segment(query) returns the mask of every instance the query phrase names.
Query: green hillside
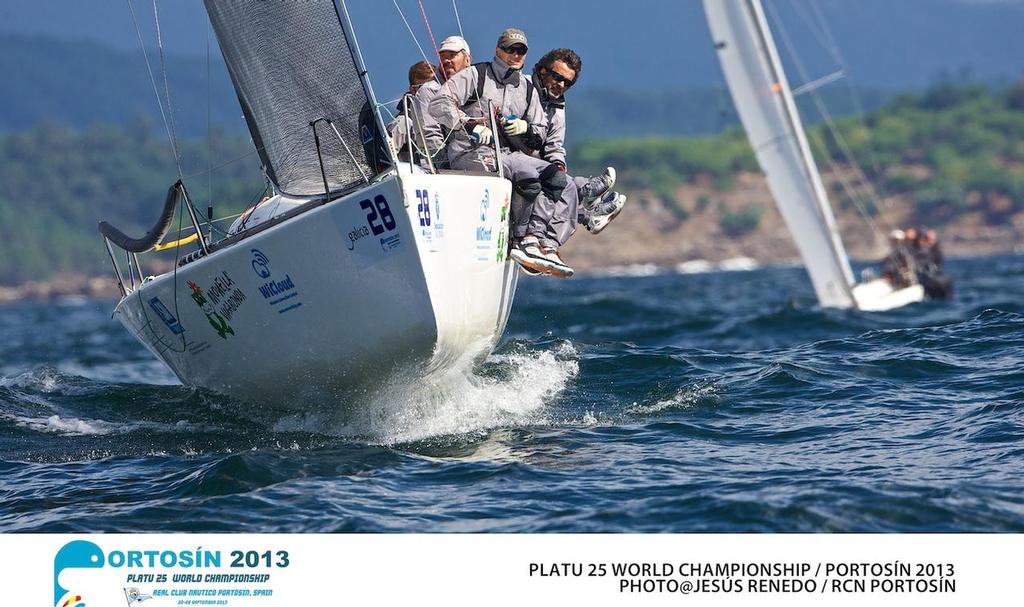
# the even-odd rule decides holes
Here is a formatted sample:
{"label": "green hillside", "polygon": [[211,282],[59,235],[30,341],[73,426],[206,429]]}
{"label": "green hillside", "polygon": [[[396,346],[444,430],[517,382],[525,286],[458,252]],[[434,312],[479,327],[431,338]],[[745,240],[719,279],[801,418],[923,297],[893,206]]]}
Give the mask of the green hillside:
{"label": "green hillside", "polygon": [[[829,168],[827,157],[840,158],[842,146],[849,150],[876,189],[883,195],[905,195],[912,198],[917,220],[939,226],[965,212],[979,212],[989,224],[997,224],[1024,208],[1024,82],[1008,90],[996,91],[980,86],[939,85],[920,94],[902,95],[859,120],[851,118],[837,122],[838,138],[819,125],[808,132],[821,169]],[[685,216],[686,206],[672,196],[679,185],[710,178],[716,189],[727,190],[737,172],[758,170],[753,154],[740,128],[730,128],[720,136],[703,138],[642,138],[589,141],[578,146],[569,154],[577,174],[599,173],[607,165],[616,165],[626,187],[649,189]],[[853,202],[838,190],[834,199],[843,208]]]}
{"label": "green hillside", "polygon": [[[103,219],[139,234],[153,223],[168,186],[178,176],[164,135],[139,119],[132,126],[96,126],[81,131],[46,123],[27,131],[0,135],[0,285],[47,279],[59,273],[107,273],[105,253],[95,227]],[[904,95],[866,116],[863,123],[852,119],[839,122],[841,136],[881,191],[911,197],[919,220],[938,226],[971,211],[993,226],[1024,210],[1024,84],[1008,90],[943,85],[917,95]],[[741,132],[734,128],[716,137],[611,139],[584,142],[570,152],[570,168],[577,174],[599,173],[608,164],[617,166],[625,190],[649,190],[675,208],[677,221],[685,221],[695,202],[674,200],[679,185],[700,181],[722,190],[729,189],[738,172],[758,170],[754,158]],[[215,133],[211,141],[190,139],[181,142],[187,186],[201,209],[212,196],[219,217],[240,209],[260,195],[264,188],[258,160],[246,137]],[[759,216],[751,213],[728,216],[728,231],[749,231]],[[810,136],[834,152],[839,143],[815,127]],[[851,203],[840,194],[834,198],[841,207]],[[210,193],[205,170],[213,165]]]}
{"label": "green hillside", "polygon": [[[106,253],[95,225],[102,219],[140,235],[154,223],[169,185],[176,180],[177,174],[166,138],[158,138],[145,123],[134,128],[96,127],[81,131],[46,123],[27,132],[0,135],[0,284],[46,279],[58,273],[105,272]],[[210,157],[215,165],[242,157],[212,172],[212,195],[218,217],[230,209],[220,201],[228,201],[235,210],[260,194],[264,187],[258,158],[245,138],[216,135],[211,138],[212,154],[208,153],[206,140],[182,142],[183,168],[193,197],[202,209],[210,196],[205,170]]]}

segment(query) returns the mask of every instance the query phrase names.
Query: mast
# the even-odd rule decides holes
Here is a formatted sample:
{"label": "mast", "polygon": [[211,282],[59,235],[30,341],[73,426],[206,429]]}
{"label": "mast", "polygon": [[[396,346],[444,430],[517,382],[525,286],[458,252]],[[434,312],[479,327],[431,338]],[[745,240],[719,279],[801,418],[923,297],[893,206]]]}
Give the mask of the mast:
{"label": "mast", "polygon": [[726,80],[736,108],[761,167],[767,177],[769,189],[802,257],[820,304],[824,306],[845,308],[857,306],[852,294],[853,276],[815,163],[772,37],[759,0],[704,0],[704,8]]}
{"label": "mast", "polygon": [[842,268],[847,279],[847,290],[853,300],[851,288],[854,282],[851,268],[835,223],[832,210],[802,124],[788,80],[785,74],[760,0],[746,0],[748,8],[753,14],[763,51],[768,58],[774,81],[779,84],[779,94],[782,98],[786,116],[799,149],[808,181],[814,192],[820,219],[831,237],[833,245],[830,249],[837,264]]}
{"label": "mast", "polygon": [[[335,9],[341,26],[349,43],[349,48],[358,71],[366,96],[369,101],[377,132],[383,135],[386,131],[386,126],[383,122],[372,86],[368,75],[368,71],[363,60],[356,35],[350,19],[345,0],[334,0]],[[398,166],[392,146],[388,145],[387,149],[391,166]]]}

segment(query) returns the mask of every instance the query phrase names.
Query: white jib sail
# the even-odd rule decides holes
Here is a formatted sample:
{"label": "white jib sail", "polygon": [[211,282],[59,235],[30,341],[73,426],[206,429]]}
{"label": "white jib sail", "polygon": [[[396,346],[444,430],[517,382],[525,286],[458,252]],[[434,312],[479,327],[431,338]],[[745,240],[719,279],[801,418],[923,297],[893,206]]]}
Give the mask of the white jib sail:
{"label": "white jib sail", "polygon": [[759,163],[767,178],[770,190],[801,255],[814,287],[821,306],[846,308],[856,306],[851,293],[853,277],[849,262],[836,228],[832,211],[811,152],[759,0],[704,0],[705,13],[731,95]]}

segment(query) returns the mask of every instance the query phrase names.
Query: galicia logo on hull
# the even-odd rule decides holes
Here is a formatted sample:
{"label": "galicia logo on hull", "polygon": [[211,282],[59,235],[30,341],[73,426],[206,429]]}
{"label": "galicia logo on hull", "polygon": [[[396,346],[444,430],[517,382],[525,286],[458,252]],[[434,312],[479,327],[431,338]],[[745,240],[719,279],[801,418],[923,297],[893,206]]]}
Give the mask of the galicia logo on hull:
{"label": "galicia logo on hull", "polygon": [[354,250],[357,241],[362,238],[370,235],[370,230],[365,226],[357,226],[350,230],[348,234],[349,243],[347,248],[351,251]]}

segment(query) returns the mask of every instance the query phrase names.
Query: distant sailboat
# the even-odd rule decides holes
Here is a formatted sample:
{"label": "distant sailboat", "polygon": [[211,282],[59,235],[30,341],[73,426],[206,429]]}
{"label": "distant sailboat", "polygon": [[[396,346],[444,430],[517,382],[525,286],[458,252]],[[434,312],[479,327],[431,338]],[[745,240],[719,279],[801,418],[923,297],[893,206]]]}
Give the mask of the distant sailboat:
{"label": "distant sailboat", "polygon": [[758,161],[767,178],[770,191],[802,257],[820,304],[825,307],[852,308],[869,311],[889,310],[924,299],[924,289],[918,284],[896,290],[883,278],[856,284],[817,166],[813,157],[769,28],[760,0],[704,0],[705,13],[732,98]]}

